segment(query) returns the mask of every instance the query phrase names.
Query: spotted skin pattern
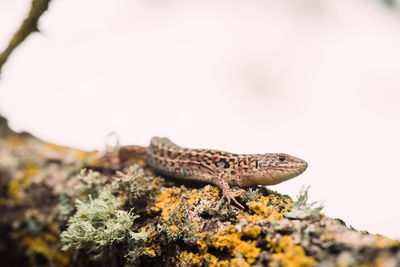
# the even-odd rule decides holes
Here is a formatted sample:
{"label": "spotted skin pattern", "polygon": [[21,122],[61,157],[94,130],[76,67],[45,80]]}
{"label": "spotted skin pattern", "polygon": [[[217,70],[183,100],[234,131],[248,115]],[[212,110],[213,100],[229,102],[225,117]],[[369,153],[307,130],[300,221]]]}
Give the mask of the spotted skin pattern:
{"label": "spotted skin pattern", "polygon": [[243,154],[236,154],[217,150],[201,149],[193,149],[181,147],[175,144],[166,138],[153,137],[146,151],[146,160],[150,167],[163,174],[177,178],[188,180],[192,180],[214,184],[219,187],[228,203],[233,202],[243,209],[243,206],[234,199],[244,193],[244,189],[234,192],[229,187],[236,185],[241,187],[245,187],[257,185],[272,185],[280,183],[299,175],[305,171],[307,167],[307,163],[301,159],[282,153],[253,154],[249,155]]}

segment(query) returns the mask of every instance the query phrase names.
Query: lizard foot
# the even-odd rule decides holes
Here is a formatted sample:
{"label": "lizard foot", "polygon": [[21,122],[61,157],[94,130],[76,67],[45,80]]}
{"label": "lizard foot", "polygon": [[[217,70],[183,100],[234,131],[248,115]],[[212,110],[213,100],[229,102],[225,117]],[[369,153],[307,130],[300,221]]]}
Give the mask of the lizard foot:
{"label": "lizard foot", "polygon": [[226,199],[228,204],[230,204],[231,201],[235,203],[236,205],[242,209],[245,209],[235,198],[240,196],[246,191],[242,189],[241,190],[234,192],[230,190],[224,190],[223,194],[223,198],[225,198]]}

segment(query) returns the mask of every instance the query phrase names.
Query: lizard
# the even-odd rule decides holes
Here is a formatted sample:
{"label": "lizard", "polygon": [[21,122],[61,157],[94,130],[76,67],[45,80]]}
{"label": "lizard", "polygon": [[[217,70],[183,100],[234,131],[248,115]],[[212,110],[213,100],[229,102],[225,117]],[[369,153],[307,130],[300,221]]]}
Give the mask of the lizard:
{"label": "lizard", "polygon": [[125,161],[133,157],[140,158],[144,158],[148,165],[157,172],[169,176],[180,179],[191,180],[213,184],[217,186],[222,192],[222,197],[227,200],[228,205],[232,202],[244,210],[244,207],[235,199],[244,193],[242,189],[235,192],[231,191],[231,186],[247,187],[258,185],[274,185],[298,176],[305,171],[308,165],[304,160],[282,153],[250,154],[238,154],[216,150],[208,149],[194,149],[178,146],[167,138],[163,137],[153,137],[148,147],[137,146],[135,145],[121,147],[119,153],[119,157],[121,161]]}

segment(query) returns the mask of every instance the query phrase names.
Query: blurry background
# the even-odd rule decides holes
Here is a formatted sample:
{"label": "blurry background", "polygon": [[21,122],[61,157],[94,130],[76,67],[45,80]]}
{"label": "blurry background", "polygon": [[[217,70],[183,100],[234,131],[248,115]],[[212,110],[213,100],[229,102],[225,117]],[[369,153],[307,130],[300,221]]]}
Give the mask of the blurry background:
{"label": "blurry background", "polygon": [[[358,229],[400,239],[400,176],[399,172],[400,134],[400,13],[395,1],[363,0],[344,1],[304,0],[300,1],[244,0],[227,1],[85,0],[53,0],[48,11],[40,20],[41,34],[33,34],[13,54],[3,68],[0,84],[0,113],[8,118],[13,129],[28,131],[47,141],[85,149],[104,149],[106,135],[113,130],[119,135],[121,143],[147,145],[152,135],[167,136],[179,145],[200,148],[212,148],[240,153],[284,152],[306,159],[310,168],[300,177],[270,188],[295,197],[302,185],[311,185],[311,200],[323,200],[326,206],[325,215],[339,218]],[[0,47],[2,51],[30,8],[30,0],[0,0]]]}

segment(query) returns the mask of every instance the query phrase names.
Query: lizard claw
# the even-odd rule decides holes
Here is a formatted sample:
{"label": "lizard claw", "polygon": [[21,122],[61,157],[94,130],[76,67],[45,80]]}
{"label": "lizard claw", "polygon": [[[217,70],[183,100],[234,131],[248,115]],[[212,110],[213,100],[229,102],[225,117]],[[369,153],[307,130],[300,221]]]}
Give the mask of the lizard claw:
{"label": "lizard claw", "polygon": [[227,204],[230,204],[232,200],[236,205],[242,209],[245,209],[235,198],[240,196],[241,195],[245,192],[245,190],[241,190],[234,192],[228,190],[224,192],[223,193],[223,199],[224,197],[227,201]]}

